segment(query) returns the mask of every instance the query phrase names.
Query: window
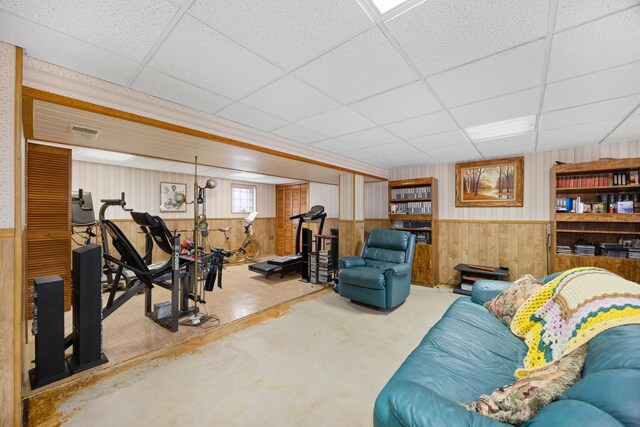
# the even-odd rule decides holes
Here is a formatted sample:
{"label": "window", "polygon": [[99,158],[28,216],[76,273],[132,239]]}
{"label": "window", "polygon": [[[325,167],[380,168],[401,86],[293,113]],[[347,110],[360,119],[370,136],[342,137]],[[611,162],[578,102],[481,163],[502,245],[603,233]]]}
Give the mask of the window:
{"label": "window", "polygon": [[255,210],[256,186],[243,185],[232,184],[232,213],[250,213]]}

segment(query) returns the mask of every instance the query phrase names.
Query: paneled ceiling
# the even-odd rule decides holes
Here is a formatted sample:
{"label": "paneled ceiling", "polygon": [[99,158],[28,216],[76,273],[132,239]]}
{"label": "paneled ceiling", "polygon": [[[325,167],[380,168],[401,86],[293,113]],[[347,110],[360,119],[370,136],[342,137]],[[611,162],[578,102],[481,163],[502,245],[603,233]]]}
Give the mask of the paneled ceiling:
{"label": "paneled ceiling", "polygon": [[[134,1],[68,0],[0,0],[0,40],[24,47],[29,56],[163,98],[264,131],[383,168],[477,159],[640,138],[640,0],[410,0],[382,15],[370,0],[245,0],[138,0]],[[464,128],[526,116],[535,116],[535,130],[529,134],[473,142]]]}
{"label": "paneled ceiling", "polygon": [[[339,181],[340,170],[318,163],[312,163],[278,154],[263,152],[202,137],[144,124],[34,99],[32,115],[33,132],[29,139],[38,142],[60,144],[73,147],[73,156],[75,160],[178,173],[193,174],[196,155],[199,163],[198,175],[269,184],[282,184],[303,181],[309,181],[337,185]],[[98,131],[95,136],[73,130],[77,126]],[[378,181],[375,177],[365,176],[367,182]]]}

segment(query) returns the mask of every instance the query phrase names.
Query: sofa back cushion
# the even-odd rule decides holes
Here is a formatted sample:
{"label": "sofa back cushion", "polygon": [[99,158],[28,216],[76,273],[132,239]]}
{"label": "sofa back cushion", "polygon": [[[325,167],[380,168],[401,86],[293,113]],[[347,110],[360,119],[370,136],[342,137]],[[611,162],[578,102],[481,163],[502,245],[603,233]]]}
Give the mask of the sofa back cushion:
{"label": "sofa back cushion", "polygon": [[375,229],[368,236],[365,248],[363,252],[363,257],[368,260],[376,260],[396,264],[405,262],[411,234],[407,232],[395,230]]}

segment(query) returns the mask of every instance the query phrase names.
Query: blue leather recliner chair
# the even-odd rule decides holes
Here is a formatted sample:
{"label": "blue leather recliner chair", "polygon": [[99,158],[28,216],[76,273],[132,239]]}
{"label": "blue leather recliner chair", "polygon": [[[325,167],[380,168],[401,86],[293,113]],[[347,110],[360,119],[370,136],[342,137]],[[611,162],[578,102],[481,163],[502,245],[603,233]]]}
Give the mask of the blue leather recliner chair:
{"label": "blue leather recliner chair", "polygon": [[380,229],[374,229],[368,236],[364,245],[361,256],[344,257],[339,259],[339,291],[340,295],[351,300],[386,309],[394,308],[406,300],[409,294],[415,243],[415,235],[404,231]]}

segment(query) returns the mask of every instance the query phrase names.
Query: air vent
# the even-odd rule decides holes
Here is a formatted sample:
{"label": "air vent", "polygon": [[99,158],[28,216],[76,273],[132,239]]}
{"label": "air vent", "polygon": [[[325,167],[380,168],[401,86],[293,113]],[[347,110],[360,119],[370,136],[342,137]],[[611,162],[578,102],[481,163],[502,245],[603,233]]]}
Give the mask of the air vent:
{"label": "air vent", "polygon": [[98,136],[99,131],[98,130],[76,125],[70,125],[70,130],[71,132],[81,136],[88,139],[96,139]]}

